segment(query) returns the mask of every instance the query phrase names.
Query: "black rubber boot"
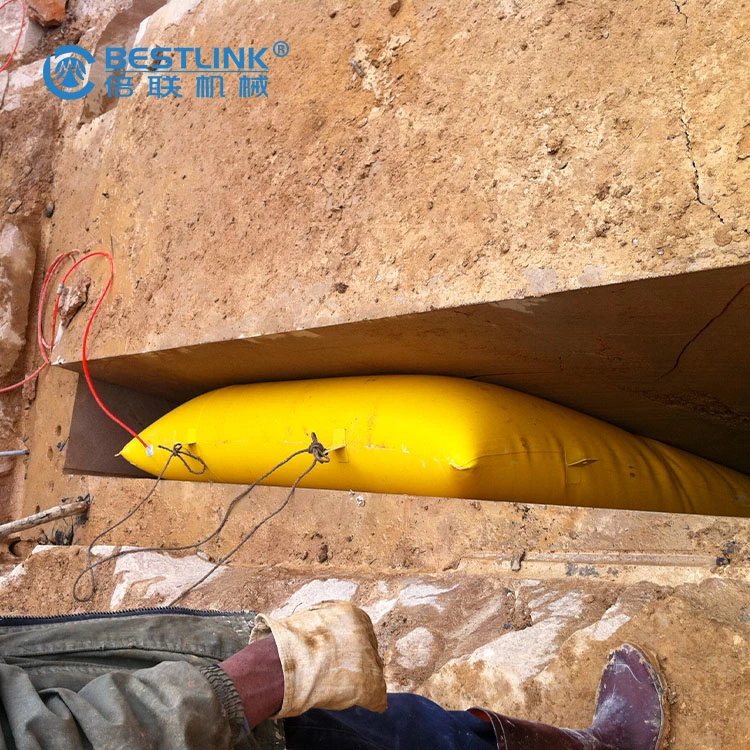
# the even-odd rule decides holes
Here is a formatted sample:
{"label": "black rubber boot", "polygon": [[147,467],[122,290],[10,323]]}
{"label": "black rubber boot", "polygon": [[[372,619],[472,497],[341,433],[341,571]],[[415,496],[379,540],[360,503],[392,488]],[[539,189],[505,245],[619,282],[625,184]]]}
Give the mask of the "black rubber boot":
{"label": "black rubber boot", "polygon": [[594,718],[591,726],[584,730],[565,729],[508,717],[479,709],[472,709],[472,713],[492,722],[498,741],[498,750],[660,750],[664,744],[668,727],[668,717],[663,682],[655,665],[642,650],[629,644],[625,644],[610,654],[599,685]]}

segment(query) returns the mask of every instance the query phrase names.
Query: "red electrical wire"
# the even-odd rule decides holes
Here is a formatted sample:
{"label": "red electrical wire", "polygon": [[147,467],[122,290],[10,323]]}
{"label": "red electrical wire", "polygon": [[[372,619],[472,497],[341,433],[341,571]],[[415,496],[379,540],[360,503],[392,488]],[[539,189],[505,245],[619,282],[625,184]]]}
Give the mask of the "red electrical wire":
{"label": "red electrical wire", "polygon": [[15,44],[7,60],[0,67],[0,73],[7,69],[11,63],[16,53],[20,43],[26,23],[26,18],[27,10],[25,0],[6,0],[6,2],[0,4],[0,12],[9,5],[15,2],[20,2],[22,14],[21,17],[21,23]]}
{"label": "red electrical wire", "polygon": [[[110,268],[109,277],[90,315],[84,332],[82,346],[82,362],[85,378],[92,395],[98,405],[107,416],[141,443],[148,451],[150,447],[136,432],[111,412],[103,402],[96,390],[91,377],[88,362],[88,340],[93,322],[114,280],[114,260],[112,255],[105,251],[96,251],[87,254],[76,261],[65,273],[56,293],[52,319],[53,338],[58,315],[61,291],[71,274],[88,259],[101,256],[108,259]],[[44,308],[50,285],[54,276],[66,260],[79,253],[75,250],[59,255],[52,263],[45,274],[39,299],[37,325],[37,341],[44,364],[21,381],[7,387],[0,389],[2,393],[18,388],[37,377],[51,362],[48,352],[51,352],[55,342],[48,342],[43,331]]]}
{"label": "red electrical wire", "polygon": [[[54,342],[50,343],[47,342],[43,332],[44,308],[49,287],[53,277],[65,260],[75,255],[79,251],[71,251],[67,253],[59,255],[51,265],[45,276],[40,296],[37,320],[37,337],[39,350],[45,363],[49,365],[50,361],[47,352],[52,349]],[[56,315],[59,304],[59,295],[61,290],[58,287],[55,306],[55,318],[53,318],[52,329],[54,334],[56,319]]]}
{"label": "red electrical wire", "polygon": [[[88,340],[93,321],[101,306],[105,297],[113,282],[114,276],[114,260],[112,255],[105,251],[96,251],[88,254],[74,263],[72,267],[67,271],[60,284],[64,285],[71,273],[84,262],[93,257],[101,256],[108,258],[110,269],[110,276],[92,311],[87,323],[84,333],[82,345],[82,362],[85,378],[92,395],[99,406],[109,418],[129,433],[136,439],[148,450],[149,446],[136,432],[116,416],[106,407],[95,388],[90,374],[87,355]],[[56,300],[55,308],[52,320],[56,319],[58,305]]]}

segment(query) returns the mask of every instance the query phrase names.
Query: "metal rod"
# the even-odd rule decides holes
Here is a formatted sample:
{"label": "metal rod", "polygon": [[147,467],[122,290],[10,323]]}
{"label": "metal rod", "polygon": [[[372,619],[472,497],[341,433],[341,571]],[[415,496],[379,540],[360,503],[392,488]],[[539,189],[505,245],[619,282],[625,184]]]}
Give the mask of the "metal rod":
{"label": "metal rod", "polygon": [[[694,553],[660,553],[656,552],[646,553],[625,552],[617,551],[591,553],[558,551],[560,552],[527,552],[522,559],[523,564],[534,562],[587,565],[611,565],[693,567],[704,565],[715,566],[717,555],[710,555]],[[462,556],[464,560],[496,562],[512,562],[514,555],[507,551],[497,552],[477,552]]]}
{"label": "metal rod", "polygon": [[0,457],[5,457],[25,455],[29,455],[30,451],[27,449],[20,449],[18,450],[0,451]]}
{"label": "metal rod", "polygon": [[89,508],[89,499],[81,499],[61,506],[57,506],[33,515],[4,524],[0,525],[0,539],[6,538],[12,534],[38,526],[48,522],[74,515],[79,515],[87,512]]}

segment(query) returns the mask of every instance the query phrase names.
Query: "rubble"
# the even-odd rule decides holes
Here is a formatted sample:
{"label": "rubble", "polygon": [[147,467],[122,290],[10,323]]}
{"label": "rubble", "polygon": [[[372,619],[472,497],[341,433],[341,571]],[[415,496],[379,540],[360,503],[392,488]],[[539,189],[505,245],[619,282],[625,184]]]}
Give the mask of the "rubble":
{"label": "rubble", "polygon": [[58,26],[64,22],[66,13],[66,4],[67,0],[27,0],[28,4],[29,16],[42,26],[48,28]]}
{"label": "rubble", "polygon": [[63,287],[60,297],[58,313],[58,319],[62,327],[67,327],[80,309],[88,301],[88,293],[91,283],[91,279],[87,276],[83,276],[73,285]]}

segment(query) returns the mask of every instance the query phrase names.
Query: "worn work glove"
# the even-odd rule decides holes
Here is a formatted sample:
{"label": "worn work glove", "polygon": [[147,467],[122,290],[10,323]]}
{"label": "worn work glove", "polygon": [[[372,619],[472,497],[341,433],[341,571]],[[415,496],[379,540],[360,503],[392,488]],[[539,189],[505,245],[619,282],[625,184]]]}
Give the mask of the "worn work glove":
{"label": "worn work glove", "polygon": [[312,708],[338,710],[357,705],[381,713],[387,706],[383,665],[378,653],[377,640],[368,614],[349,602],[338,601],[322,603],[283,619],[275,620],[266,615],[257,614],[250,642],[272,635],[278,650],[284,677],[284,699],[280,710],[272,719],[297,716]]}

